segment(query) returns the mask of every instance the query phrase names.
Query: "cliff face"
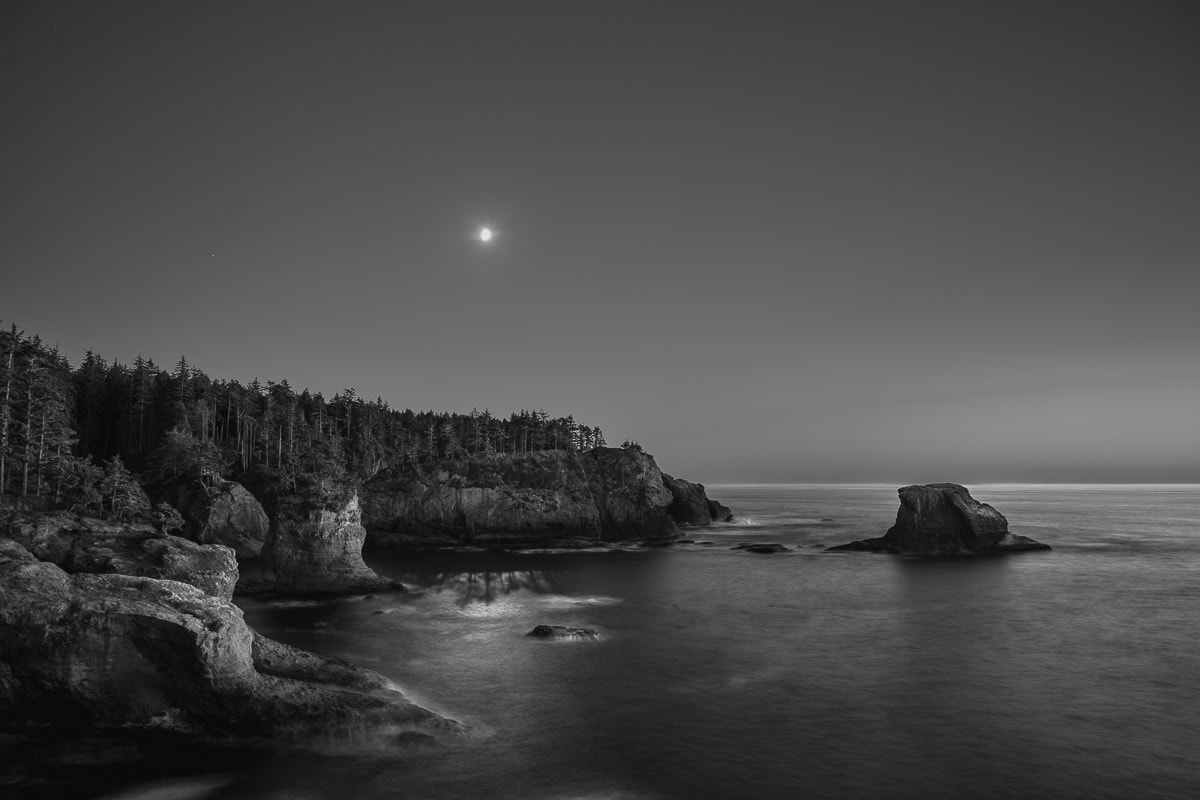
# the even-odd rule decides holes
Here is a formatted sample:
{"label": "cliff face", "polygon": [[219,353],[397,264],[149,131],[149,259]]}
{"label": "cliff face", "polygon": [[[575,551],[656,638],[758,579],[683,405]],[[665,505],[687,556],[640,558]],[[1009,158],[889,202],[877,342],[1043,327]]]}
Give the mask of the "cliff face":
{"label": "cliff face", "polygon": [[665,539],[677,535],[676,523],[712,522],[713,517],[705,511],[681,520],[669,513],[676,500],[669,478],[660,471],[651,456],[637,449],[597,448],[587,452],[545,451],[515,456],[449,459],[433,464],[410,464],[387,470],[362,487],[363,517],[371,545],[446,544],[582,544],[631,539]]}
{"label": "cliff face", "polygon": [[220,545],[203,545],[175,536],[160,534],[147,525],[123,525],[61,513],[50,515],[33,515],[12,521],[4,532],[40,560],[50,562],[69,573],[91,573],[116,574],[173,580],[189,584],[208,594],[230,600],[238,577],[238,567],[233,551]]}
{"label": "cliff face", "polygon": [[239,582],[238,590],[245,592],[345,593],[352,592],[403,589],[402,585],[378,575],[363,562],[361,551],[367,534],[361,523],[361,511],[357,493],[347,497],[322,503],[316,507],[292,503],[279,505],[275,510],[270,533],[261,552],[261,570]]}
{"label": "cliff face", "polygon": [[708,498],[703,485],[675,478],[663,473],[664,483],[672,495],[672,501],[668,508],[668,512],[677,523],[688,525],[707,525],[713,522],[732,522],[732,511],[726,506]]}
{"label": "cliff face", "polygon": [[68,574],[56,566],[39,560],[13,540],[0,539],[0,718],[7,722],[86,727],[169,722],[218,731],[288,736],[322,733],[332,725],[351,725],[363,729],[418,725],[455,729],[456,725],[408,702],[375,673],[275,643],[253,633],[234,604],[181,582],[112,574]]}
{"label": "cliff face", "polygon": [[233,548],[238,557],[259,557],[269,531],[269,520],[259,501],[245,488],[233,481],[219,481],[213,487],[194,481],[174,488],[167,492],[167,499],[183,516],[185,525],[182,536],[203,544],[220,544]]}
{"label": "cliff face", "polygon": [[829,550],[853,550],[927,556],[952,555],[967,555],[1050,549],[1048,545],[1009,532],[1006,518],[992,507],[975,500],[964,486],[949,483],[904,486],[899,490],[900,504],[895,523],[883,537],[863,540],[835,547]]}

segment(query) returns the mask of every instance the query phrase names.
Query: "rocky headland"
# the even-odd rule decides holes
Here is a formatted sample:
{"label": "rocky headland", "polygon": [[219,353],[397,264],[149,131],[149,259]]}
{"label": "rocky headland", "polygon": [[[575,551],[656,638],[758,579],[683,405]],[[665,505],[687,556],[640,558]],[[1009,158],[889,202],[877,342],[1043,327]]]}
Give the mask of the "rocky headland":
{"label": "rocky headland", "polygon": [[585,452],[558,450],[515,455],[471,456],[420,463],[414,462],[388,468],[364,484],[362,491],[363,524],[367,527],[369,546],[443,546],[476,545],[514,547],[585,546],[629,540],[662,541],[677,538],[680,526],[706,525],[731,518],[730,510],[706,497],[703,485],[680,481],[662,472],[650,455],[639,449],[598,447]]}
{"label": "rocky headland", "polygon": [[900,506],[895,523],[882,537],[861,540],[829,548],[828,551],[865,551],[917,556],[955,556],[993,554],[1033,550],[1050,550],[1049,546],[1010,532],[1006,518],[992,506],[976,501],[965,487],[950,483],[905,486],[899,489]]}

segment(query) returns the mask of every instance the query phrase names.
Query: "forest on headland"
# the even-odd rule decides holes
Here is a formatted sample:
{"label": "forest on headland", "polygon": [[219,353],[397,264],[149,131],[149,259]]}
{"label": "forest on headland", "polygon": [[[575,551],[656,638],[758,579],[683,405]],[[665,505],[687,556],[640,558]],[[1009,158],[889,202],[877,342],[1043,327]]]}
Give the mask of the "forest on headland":
{"label": "forest on headland", "polygon": [[391,464],[470,456],[515,455],[544,450],[586,450],[606,444],[601,430],[567,417],[552,417],[543,410],[514,412],[506,418],[475,409],[470,413],[398,410],[380,398],[365,400],[351,387],[326,398],[319,392],[295,391],[286,380],[248,383],[212,378],[182,357],[170,371],[139,355],[130,365],[107,359],[90,351],[74,369],[58,349],[12,325],[0,331],[0,495],[16,496],[24,504],[128,518],[150,512],[139,486],[227,478],[288,491],[348,480],[364,481]]}

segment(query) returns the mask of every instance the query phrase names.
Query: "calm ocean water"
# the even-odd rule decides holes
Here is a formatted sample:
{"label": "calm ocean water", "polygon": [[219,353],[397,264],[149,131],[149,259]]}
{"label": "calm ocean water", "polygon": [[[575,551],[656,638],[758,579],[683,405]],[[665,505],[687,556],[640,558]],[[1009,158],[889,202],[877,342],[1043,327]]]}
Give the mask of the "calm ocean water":
{"label": "calm ocean water", "polygon": [[[712,486],[708,493],[734,508],[739,523],[693,532],[700,544],[638,553],[513,555],[368,553],[369,564],[421,591],[318,603],[244,601],[248,621],[269,636],[375,669],[391,678],[415,700],[473,725],[476,732],[459,743],[404,751],[347,745],[314,752],[262,749],[250,757],[198,750],[155,777],[167,780],[111,793],[117,797],[310,798],[932,798],[1110,798],[1200,797],[1200,486],[973,486],[972,494],[1006,514],[1013,530],[1054,546],[1051,552],[932,562],[861,553],[823,554],[820,548],[883,533],[896,516],[895,486]],[[604,635],[599,642],[546,643],[523,636],[539,622],[596,628]],[[748,541],[781,542],[793,553],[757,556],[727,549]]]}

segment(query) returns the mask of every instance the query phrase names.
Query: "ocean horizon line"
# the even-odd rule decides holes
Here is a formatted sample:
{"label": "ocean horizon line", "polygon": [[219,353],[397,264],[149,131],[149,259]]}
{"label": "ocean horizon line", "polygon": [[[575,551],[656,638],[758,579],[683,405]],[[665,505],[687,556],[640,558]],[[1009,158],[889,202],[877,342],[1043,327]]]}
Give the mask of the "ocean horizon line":
{"label": "ocean horizon line", "polygon": [[[1173,482],[1060,482],[1031,481],[1027,482],[1008,481],[974,482],[967,481],[960,484],[969,487],[1062,487],[1086,489],[1123,488],[1183,488],[1200,489],[1200,482],[1185,483]],[[737,488],[760,487],[883,488],[895,488],[908,485],[917,485],[911,482],[864,481],[860,482],[845,481],[836,482],[788,482],[772,481],[750,482],[728,482],[718,481],[704,484],[706,488],[723,487]]]}

